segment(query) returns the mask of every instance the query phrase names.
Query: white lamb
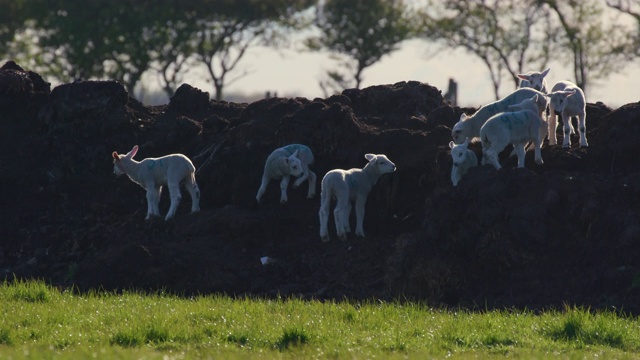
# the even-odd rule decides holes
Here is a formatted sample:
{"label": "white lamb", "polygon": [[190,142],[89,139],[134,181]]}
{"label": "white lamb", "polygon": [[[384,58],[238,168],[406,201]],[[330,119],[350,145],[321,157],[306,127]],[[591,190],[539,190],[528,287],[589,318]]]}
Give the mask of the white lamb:
{"label": "white lamb", "polygon": [[450,141],[449,146],[451,150],[452,162],[453,160],[451,175],[451,180],[454,186],[456,186],[462,177],[467,173],[470,168],[478,165],[477,155],[472,150],[468,149],[469,140],[468,138],[461,144],[456,144],[452,141]]}
{"label": "white lamb", "polygon": [[181,183],[190,194],[192,201],[192,213],[199,212],[200,191],[195,178],[195,168],[191,161],[184,154],[172,154],[157,158],[145,158],[139,162],[133,159],[139,149],[137,144],[127,154],[121,155],[114,151],[112,155],[114,162],[114,173],[119,176],[125,174],[133,181],[148,191],[146,195],[148,207],[146,221],[153,216],[160,216],[159,207],[159,202],[163,186],[168,186],[171,202],[165,221],[173,218],[181,199],[180,187]]}
{"label": "white lamb", "polygon": [[539,109],[538,113],[541,118],[547,106],[548,100],[543,96],[544,94],[532,88],[523,88],[516,90],[509,95],[502,99],[483,106],[477,111],[473,115],[469,116],[463,113],[458,121],[452,129],[452,135],[453,141],[457,144],[461,144],[468,138],[474,141],[480,136],[480,129],[490,117],[505,111],[508,106],[520,103],[524,100],[532,98],[535,95],[539,95],[537,104]]}
{"label": "white lamb", "polygon": [[550,111],[549,122],[549,145],[557,145],[557,137],[556,133],[557,121],[555,110],[561,113],[564,129],[563,147],[568,149],[571,145],[570,134],[575,134],[575,130],[571,122],[571,116],[578,116],[578,130],[580,137],[580,146],[584,147],[588,147],[586,135],[586,104],[584,92],[576,85],[568,81],[560,81],[555,84],[548,95],[550,102],[549,107]]}
{"label": "white lamb", "polygon": [[316,178],[316,174],[308,168],[314,161],[314,157],[309,147],[299,144],[291,144],[275,150],[269,155],[265,163],[261,184],[256,197],[257,202],[259,203],[271,179],[281,179],[280,185],[281,193],[280,202],[284,203],[288,201],[287,190],[291,175],[299,178],[293,184],[294,188],[299,187],[305,180],[309,180],[308,199],[315,197]]}
{"label": "white lamb", "polygon": [[382,174],[395,172],[396,166],[384,154],[366,154],[365,157],[369,162],[361,169],[356,168],[348,170],[336,169],[329,171],[322,180],[321,189],[321,204],[319,212],[320,224],[320,237],[323,242],[329,242],[328,224],[330,205],[332,198],[336,198],[337,204],[334,210],[334,220],[338,237],[341,241],[346,241],[346,234],[350,232],[349,219],[352,206],[350,202],[355,201],[356,223],[356,236],[364,237],[363,225],[367,196]]}
{"label": "white lamb", "polygon": [[547,69],[541,72],[528,72],[525,74],[517,74],[517,76],[520,80],[519,88],[532,88],[546,94],[548,89],[547,84],[545,78],[549,72],[551,68],[547,68]]}
{"label": "white lamb", "polygon": [[541,134],[544,133],[546,124],[540,117],[539,113],[536,111],[539,94],[535,96],[511,107],[508,109],[517,111],[505,112],[491,117],[482,127],[480,131],[480,135],[483,151],[483,155],[482,164],[492,163],[497,170],[501,168],[498,159],[498,154],[509,144],[513,144],[516,153],[518,158],[518,168],[524,167],[525,155],[525,146],[530,142],[534,142],[535,162],[540,165],[543,161],[541,155],[541,145],[542,139]]}

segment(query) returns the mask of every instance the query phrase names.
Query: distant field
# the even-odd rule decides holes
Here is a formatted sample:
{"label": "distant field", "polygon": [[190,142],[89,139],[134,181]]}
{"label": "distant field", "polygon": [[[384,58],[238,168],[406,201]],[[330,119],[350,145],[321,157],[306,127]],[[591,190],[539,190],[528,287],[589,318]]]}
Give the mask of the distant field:
{"label": "distant field", "polygon": [[60,291],[41,282],[17,282],[0,284],[0,359],[84,359],[88,358],[159,359],[244,358],[367,358],[508,358],[627,359],[640,358],[640,322],[638,318],[612,312],[591,312],[587,309],[568,307],[563,311],[550,311],[538,314],[528,311],[496,311],[440,310],[417,304],[302,301],[298,299],[234,299],[224,296],[201,296],[188,298],[159,293],[149,295],[137,292],[76,294],[72,291]]}

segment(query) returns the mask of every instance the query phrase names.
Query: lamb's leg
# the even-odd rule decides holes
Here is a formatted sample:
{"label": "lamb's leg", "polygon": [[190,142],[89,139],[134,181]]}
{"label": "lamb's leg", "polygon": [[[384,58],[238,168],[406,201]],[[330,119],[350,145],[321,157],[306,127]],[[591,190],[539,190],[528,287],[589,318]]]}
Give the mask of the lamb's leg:
{"label": "lamb's leg", "polygon": [[334,217],[337,235],[342,242],[347,240],[346,230],[350,227],[349,226],[348,222],[350,207],[348,192],[346,194],[342,194],[342,196],[337,196],[337,204],[334,210]]}
{"label": "lamb's leg", "polygon": [[165,221],[168,220],[172,219],[174,216],[181,199],[181,196],[179,184],[174,183],[170,183],[168,186],[170,197],[171,202],[170,203],[170,208],[165,218]]}
{"label": "lamb's leg", "polygon": [[316,182],[317,178],[316,174],[312,171],[309,170],[309,188],[307,198],[310,199],[314,197],[316,192]]}
{"label": "lamb's leg", "polygon": [[270,180],[268,176],[265,173],[262,177],[261,184],[256,196],[256,199],[258,203],[259,203],[262,197],[266,190],[268,184]]}
{"label": "lamb's leg", "polygon": [[564,135],[563,144],[563,148],[570,148],[571,146],[571,140],[570,136],[572,128],[571,121],[571,117],[566,115],[563,111],[562,115],[563,125],[564,126],[563,131]]}
{"label": "lamb's leg", "polygon": [[587,114],[583,113],[579,115],[578,116],[578,130],[580,137],[580,146],[584,147],[588,147],[588,143],[586,137],[586,115]]}
{"label": "lamb's leg", "polygon": [[351,201],[347,201],[346,206],[347,206],[346,210],[343,214],[342,223],[344,230],[347,234],[351,232],[350,221],[350,215],[352,210],[352,206]]}
{"label": "lamb's leg", "polygon": [[540,139],[536,139],[534,142],[534,159],[537,164],[540,165],[544,164],[541,154],[542,138]]}
{"label": "lamb's leg", "polygon": [[155,201],[156,195],[156,191],[153,187],[148,187],[147,189],[146,196],[148,208],[147,213],[145,220],[149,220],[153,214],[153,205]]}
{"label": "lamb's leg", "polygon": [[570,132],[572,135],[576,134],[575,127],[574,129],[573,122],[573,117],[569,117],[569,121],[568,125],[569,123]]}
{"label": "lamb's leg", "polygon": [[518,163],[517,167],[520,168],[524,168],[525,164],[525,156],[526,154],[525,147],[527,143],[516,143],[518,144],[513,144],[514,148],[514,152],[515,151],[517,155]]}
{"label": "lamb's leg", "polygon": [[147,190],[146,194],[148,209],[147,214],[145,220],[149,220],[153,216],[159,215],[158,205],[160,197],[161,191],[161,187],[157,187],[153,185],[149,185],[151,186],[147,186]]}
{"label": "lamb's leg", "polygon": [[287,188],[289,183],[290,177],[290,175],[284,175],[281,180],[280,185],[281,194],[280,203],[285,203],[288,201],[287,192]]}
{"label": "lamb's leg", "polygon": [[[539,133],[540,145],[541,148],[543,146],[544,140],[547,136],[548,135],[549,127],[548,122],[545,120],[543,120],[542,124],[539,129]],[[530,149],[530,148],[531,147],[527,148]],[[535,141],[534,144],[535,146]]]}
{"label": "lamb's leg", "polygon": [[322,242],[327,242],[330,240],[328,232],[328,227],[329,209],[331,197],[328,190],[326,190],[321,192],[321,204],[319,212],[320,228],[320,236]]}
{"label": "lamb's leg", "polygon": [[556,132],[557,126],[557,116],[555,112],[554,108],[550,103],[549,106],[549,110],[548,131],[549,145],[556,145],[557,143],[557,136]]}
{"label": "lamb's leg", "polygon": [[334,210],[334,219],[336,230],[337,236],[339,240],[344,241],[347,239],[343,224],[343,213],[347,210],[343,209],[342,209],[338,206],[336,206]]}
{"label": "lamb's leg", "polygon": [[162,186],[158,186],[156,189],[156,196],[155,200],[153,204],[153,215],[156,216],[161,216],[160,214],[159,207],[159,203],[161,198],[162,190],[163,192],[163,188]]}
{"label": "lamb's leg", "polygon": [[200,209],[199,204],[200,196],[200,192],[197,183],[194,181],[187,180],[184,186],[190,195],[192,202],[192,208],[191,213],[194,213],[199,211]]}
{"label": "lamb's leg", "polygon": [[484,159],[486,156],[486,163],[490,163],[491,164],[497,169],[501,169],[501,166],[498,160],[498,152],[494,150],[493,146],[491,146],[485,153],[483,157],[483,163],[485,163],[485,159]]}
{"label": "lamb's leg", "polygon": [[366,196],[358,196],[355,201],[356,223],[356,235],[360,237],[365,237],[363,227],[363,223],[365,214],[365,210]]}

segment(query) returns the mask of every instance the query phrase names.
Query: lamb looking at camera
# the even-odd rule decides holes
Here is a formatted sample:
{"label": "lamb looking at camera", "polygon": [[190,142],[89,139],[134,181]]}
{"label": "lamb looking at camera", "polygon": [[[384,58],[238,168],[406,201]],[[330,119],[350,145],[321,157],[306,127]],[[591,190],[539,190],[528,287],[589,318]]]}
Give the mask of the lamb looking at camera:
{"label": "lamb looking at camera", "polygon": [[256,197],[257,202],[259,203],[271,179],[281,179],[280,185],[281,193],[280,202],[285,203],[288,201],[287,190],[291,175],[298,177],[293,186],[297,189],[305,180],[309,180],[308,199],[315,197],[316,175],[313,171],[309,170],[309,165],[314,162],[314,157],[309,147],[299,144],[291,144],[275,150],[269,155],[265,163],[261,184]]}
{"label": "lamb looking at camera", "polygon": [[452,141],[450,141],[449,146],[451,150],[452,162],[451,180],[454,186],[456,186],[462,177],[467,173],[470,168],[478,165],[477,155],[472,150],[468,149],[469,140],[468,138],[461,144],[456,144]]}
{"label": "lamb looking at camera", "polygon": [[368,195],[382,174],[395,172],[397,166],[382,154],[366,154],[365,157],[368,161],[364,168],[347,170],[335,169],[328,172],[322,180],[321,189],[321,204],[319,212],[320,226],[320,237],[323,242],[328,242],[330,238],[328,232],[328,224],[330,205],[332,198],[336,198],[337,204],[334,210],[334,220],[338,237],[341,241],[346,241],[346,234],[350,232],[349,219],[352,206],[350,202],[355,201],[356,223],[356,235],[364,238],[363,224],[365,213],[365,206]]}
{"label": "lamb looking at camera", "polygon": [[529,72],[525,74],[517,74],[517,77],[520,79],[519,88],[532,88],[545,94],[546,94],[548,89],[547,84],[545,78],[549,72],[551,68],[547,68],[547,69],[541,72]]}
{"label": "lamb looking at camera", "polygon": [[537,105],[539,110],[538,113],[541,118],[547,106],[547,99],[543,96],[544,94],[531,88],[524,88],[516,90],[504,98],[500,100],[483,106],[477,111],[473,115],[469,116],[463,113],[458,121],[452,129],[452,135],[453,141],[457,144],[462,144],[467,137],[473,141],[480,136],[480,129],[489,118],[497,114],[504,112],[508,106],[520,103],[524,100],[532,98],[535,95],[539,95]]}
{"label": "lamb looking at camera", "polygon": [[501,168],[498,159],[498,154],[509,144],[513,144],[518,158],[518,168],[524,167],[525,155],[525,147],[528,142],[534,142],[535,160],[538,165],[543,163],[541,155],[541,134],[545,131],[543,127],[547,125],[540,117],[538,112],[531,110],[535,109],[539,100],[537,94],[533,98],[527,99],[509,109],[524,109],[519,111],[505,112],[491,117],[482,127],[480,131],[480,135],[483,151],[483,155],[482,164],[492,163],[497,170]]}
{"label": "lamb looking at camera", "polygon": [[584,147],[588,147],[586,135],[586,102],[584,92],[576,85],[568,81],[560,81],[553,86],[550,93],[547,95],[550,99],[549,104],[550,113],[549,120],[549,145],[557,145],[557,139],[556,131],[557,123],[555,111],[561,112],[564,129],[563,147],[568,149],[571,145],[570,134],[574,134],[575,130],[571,122],[571,116],[578,116],[578,130],[580,137],[580,146]]}
{"label": "lamb looking at camera", "polygon": [[192,213],[199,211],[200,191],[195,179],[195,168],[191,161],[183,154],[172,154],[157,158],[146,158],[139,162],[133,159],[139,149],[137,144],[127,154],[121,155],[114,151],[112,155],[114,162],[114,172],[117,176],[124,174],[147,191],[146,195],[148,208],[146,220],[148,220],[153,216],[160,216],[159,209],[159,202],[163,186],[167,186],[170,194],[171,204],[165,220],[173,218],[181,199],[180,187],[181,183],[189,193],[192,200]]}

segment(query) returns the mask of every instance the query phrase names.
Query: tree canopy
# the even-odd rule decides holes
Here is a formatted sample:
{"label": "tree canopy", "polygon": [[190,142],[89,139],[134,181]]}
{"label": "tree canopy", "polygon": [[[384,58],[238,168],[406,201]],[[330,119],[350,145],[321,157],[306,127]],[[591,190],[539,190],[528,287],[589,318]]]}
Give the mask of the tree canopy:
{"label": "tree canopy", "polygon": [[322,34],[308,41],[309,47],[313,49],[324,49],[348,57],[344,64],[346,68],[352,70],[351,78],[347,79],[334,71],[330,71],[329,75],[338,86],[344,88],[351,84],[358,89],[363,81],[363,70],[379,61],[383,56],[398,49],[399,43],[410,37],[412,33],[411,21],[407,12],[407,8],[402,0],[326,0],[318,9],[316,24]]}

